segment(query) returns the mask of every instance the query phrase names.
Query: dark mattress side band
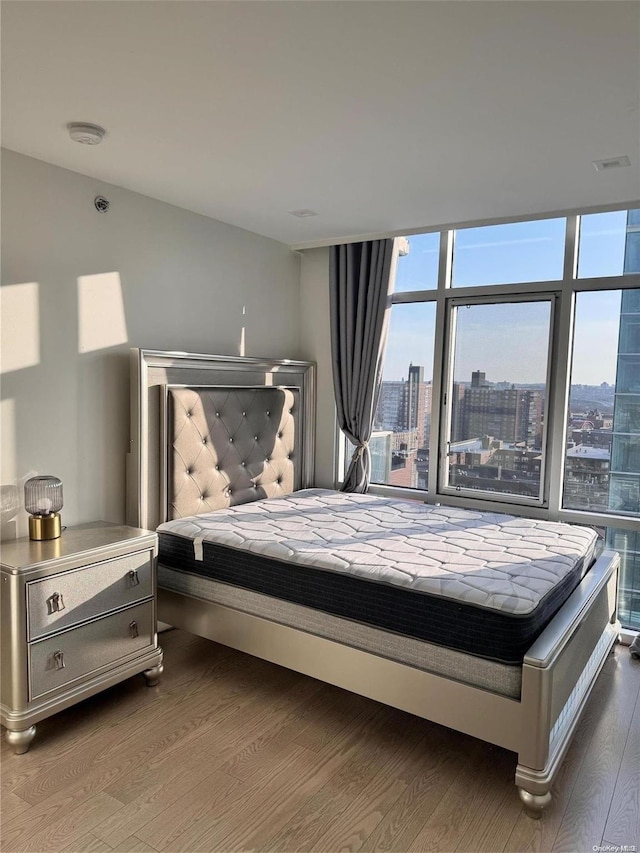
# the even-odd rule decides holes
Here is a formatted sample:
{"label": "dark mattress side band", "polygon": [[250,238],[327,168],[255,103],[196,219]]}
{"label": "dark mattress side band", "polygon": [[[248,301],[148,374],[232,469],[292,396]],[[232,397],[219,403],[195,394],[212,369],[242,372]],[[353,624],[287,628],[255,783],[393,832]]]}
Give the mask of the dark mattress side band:
{"label": "dark mattress side band", "polygon": [[290,563],[205,541],[202,562],[193,558],[193,540],[159,531],[159,562],[168,567],[224,582],[342,617],[506,664],[520,665],[529,647],[581,580],[583,573],[582,559],[543,599],[531,614],[516,616],[474,606],[447,598],[411,591],[385,584],[377,584],[348,575]]}

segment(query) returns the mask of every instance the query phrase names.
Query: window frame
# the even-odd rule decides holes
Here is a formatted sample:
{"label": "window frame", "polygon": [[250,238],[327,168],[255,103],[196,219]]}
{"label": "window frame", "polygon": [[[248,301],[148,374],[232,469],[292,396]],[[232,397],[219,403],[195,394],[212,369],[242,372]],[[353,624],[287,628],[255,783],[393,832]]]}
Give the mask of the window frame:
{"label": "window frame", "polygon": [[[483,293],[477,296],[462,298],[456,295],[446,301],[446,344],[444,358],[444,396],[440,405],[440,437],[438,458],[438,473],[437,494],[444,496],[472,497],[483,500],[493,500],[493,494],[486,490],[468,489],[458,485],[454,486],[449,484],[449,458],[451,419],[453,408],[451,404],[454,378],[457,308],[469,305],[500,305],[533,302],[548,302],[550,311],[545,386],[547,398],[551,398],[553,385],[552,367],[554,354],[554,316],[558,299],[558,292],[551,293],[521,294],[496,298]],[[547,460],[549,435],[549,419],[546,415],[543,422],[542,449],[542,461],[540,475],[540,485],[537,498],[501,492],[510,503],[526,506],[547,507],[549,489]]]}

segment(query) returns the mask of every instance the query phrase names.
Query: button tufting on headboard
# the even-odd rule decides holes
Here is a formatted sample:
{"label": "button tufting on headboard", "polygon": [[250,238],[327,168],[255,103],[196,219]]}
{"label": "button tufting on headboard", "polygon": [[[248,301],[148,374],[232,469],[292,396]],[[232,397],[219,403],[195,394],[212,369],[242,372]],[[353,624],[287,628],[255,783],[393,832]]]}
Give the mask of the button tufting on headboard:
{"label": "button tufting on headboard", "polygon": [[200,387],[188,388],[167,386],[168,495],[168,518],[173,519],[290,492],[299,487],[299,476],[293,461],[296,438],[295,412],[298,390],[271,386],[256,388]]}

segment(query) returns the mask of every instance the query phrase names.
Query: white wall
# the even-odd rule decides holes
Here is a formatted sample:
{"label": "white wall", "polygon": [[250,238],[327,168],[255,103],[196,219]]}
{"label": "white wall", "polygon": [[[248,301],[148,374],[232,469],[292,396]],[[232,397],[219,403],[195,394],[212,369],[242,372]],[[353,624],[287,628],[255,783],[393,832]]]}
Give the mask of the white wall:
{"label": "white wall", "polygon": [[317,362],[317,402],[315,478],[318,487],[334,488],[334,473],[336,417],[330,349],[329,248],[304,250],[302,263],[300,296],[301,314],[301,358]]}
{"label": "white wall", "polygon": [[[63,524],[72,524],[95,519],[123,522],[125,509],[125,461],[129,438],[129,347],[137,347],[209,353],[302,358],[299,327],[299,257],[281,243],[12,152],[2,151],[2,457],[1,468],[3,537],[15,534],[15,503],[23,504],[22,480],[35,473],[51,473],[63,479],[64,495]],[[97,213],[92,202],[98,193],[111,200],[108,214]],[[18,535],[24,535],[26,515],[19,512]]]}

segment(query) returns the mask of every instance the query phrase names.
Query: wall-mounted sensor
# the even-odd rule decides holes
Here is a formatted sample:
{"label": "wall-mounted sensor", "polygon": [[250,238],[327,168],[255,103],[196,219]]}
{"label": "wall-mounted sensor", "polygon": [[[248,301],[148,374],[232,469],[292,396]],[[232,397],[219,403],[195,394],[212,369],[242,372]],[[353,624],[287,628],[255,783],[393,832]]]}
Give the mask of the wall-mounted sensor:
{"label": "wall-mounted sensor", "polygon": [[97,125],[88,123],[72,122],[66,125],[71,139],[79,143],[89,145],[96,145],[101,143],[106,133],[105,129]]}
{"label": "wall-mounted sensor", "polygon": [[94,203],[96,210],[100,213],[105,213],[108,211],[110,204],[109,200],[102,196],[98,196],[94,199]]}

